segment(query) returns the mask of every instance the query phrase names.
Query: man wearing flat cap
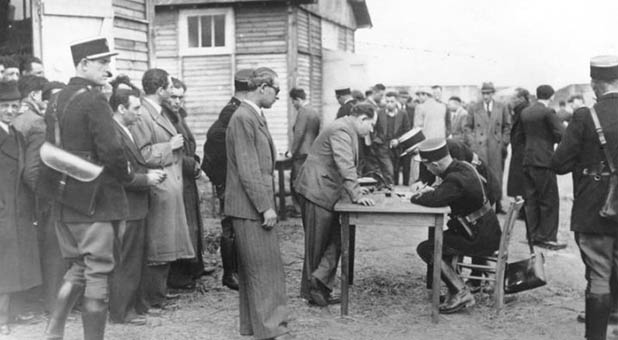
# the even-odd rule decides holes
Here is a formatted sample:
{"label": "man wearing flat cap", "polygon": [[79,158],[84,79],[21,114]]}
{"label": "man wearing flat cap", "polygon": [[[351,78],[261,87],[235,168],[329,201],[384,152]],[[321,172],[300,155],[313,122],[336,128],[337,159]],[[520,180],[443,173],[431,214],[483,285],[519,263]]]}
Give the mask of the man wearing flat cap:
{"label": "man wearing flat cap", "polygon": [[[215,187],[216,193],[220,203],[221,210],[224,211],[224,201],[227,157],[225,140],[226,136],[226,129],[233,114],[245,98],[249,89],[249,79],[254,76],[254,69],[241,69],[236,72],[234,85],[235,91],[233,96],[220,113],[218,118],[208,130],[206,141],[204,145],[204,158],[202,164],[202,168],[209,178]],[[234,233],[230,217],[223,216],[221,221],[222,231],[220,243],[220,250],[223,269],[222,284],[227,287],[233,290],[238,290],[238,283],[237,266],[234,243]]]}
{"label": "man wearing flat cap", "polygon": [[[591,86],[597,98],[596,104],[590,108],[584,106],[575,111],[566,131],[551,160],[551,166],[559,174],[572,173],[575,196],[571,214],[571,229],[575,234],[575,239],[586,267],[585,318],[586,340],[606,339],[607,327],[611,308],[614,303],[616,285],[610,283],[612,272],[616,270],[618,265],[618,222],[599,213],[604,204],[610,188],[610,162],[615,165],[618,158],[618,56],[599,56],[591,59],[590,66]],[[601,148],[600,138],[595,129],[595,125],[600,125],[606,144]],[[605,150],[609,153],[610,157],[606,157]]]}
{"label": "man wearing flat cap", "polygon": [[11,125],[19,111],[21,97],[16,82],[0,82],[0,202],[0,247],[0,301],[0,335],[6,335],[10,334],[9,323],[10,317],[9,312],[10,298],[11,294],[30,289],[41,284],[40,266],[36,230],[33,224],[35,216],[33,193],[30,187],[26,186],[23,176],[27,166],[24,155],[24,140],[22,135]]}
{"label": "man wearing flat cap", "polygon": [[[431,173],[441,178],[442,182],[436,187],[424,187],[417,190],[410,199],[412,203],[430,207],[449,206],[451,210],[450,219],[447,224],[449,229],[444,233],[443,252],[443,259],[441,264],[442,278],[448,288],[448,297],[440,307],[440,312],[447,314],[454,313],[471,306],[476,302],[470,290],[450,264],[453,256],[487,256],[492,254],[499,246],[501,231],[497,217],[491,207],[484,182],[474,167],[466,162],[453,159],[450,155],[446,141],[442,139],[429,139],[420,144],[417,160],[421,161]],[[416,251],[424,261],[431,265],[433,257],[433,240],[428,240],[420,243]]]}
{"label": "man wearing flat cap", "polygon": [[529,236],[534,244],[550,249],[556,250],[565,248],[566,244],[557,242],[557,236],[559,221],[559,198],[556,174],[551,167],[551,158],[553,154],[555,144],[559,142],[564,132],[564,127],[553,108],[549,108],[549,103],[553,97],[554,91],[550,85],[540,85],[536,91],[537,101],[522,111],[520,118],[523,130],[523,138],[525,142],[523,161],[525,209]]}
{"label": "man wearing flat cap", "polygon": [[[118,54],[109,50],[106,38],[95,38],[70,45],[77,76],[71,78],[67,87],[58,93],[55,104],[50,105],[45,115],[47,128],[46,140],[73,154],[103,166],[99,188],[95,195],[93,211],[86,212],[66,203],[56,202],[55,210],[57,235],[63,257],[72,261],[71,265],[58,292],[56,304],[51,314],[45,333],[47,339],[62,339],[67,317],[76,301],[83,295],[81,314],[85,339],[103,339],[107,317],[108,277],[114,268],[113,246],[115,229],[121,220],[125,220],[128,215],[128,204],[123,184],[132,181],[134,176],[123,151],[122,143],[116,132],[111,109],[105,97],[98,88],[107,82],[111,57]],[[56,177],[51,169],[43,167],[39,182],[53,182]],[[65,191],[75,190],[82,193],[87,183],[75,181],[75,186],[67,187]]]}
{"label": "man wearing flat cap", "polygon": [[485,162],[490,170],[497,175],[500,184],[494,188],[500,191],[493,194],[496,198],[496,212],[503,212],[500,201],[502,196],[502,182],[504,169],[504,158],[507,152],[507,147],[510,141],[510,129],[511,123],[509,111],[506,105],[493,99],[495,88],[492,82],[484,82],[481,87],[482,100],[471,107],[465,125],[465,130],[472,134],[467,140],[471,143],[470,146],[474,152],[478,154],[482,161]]}

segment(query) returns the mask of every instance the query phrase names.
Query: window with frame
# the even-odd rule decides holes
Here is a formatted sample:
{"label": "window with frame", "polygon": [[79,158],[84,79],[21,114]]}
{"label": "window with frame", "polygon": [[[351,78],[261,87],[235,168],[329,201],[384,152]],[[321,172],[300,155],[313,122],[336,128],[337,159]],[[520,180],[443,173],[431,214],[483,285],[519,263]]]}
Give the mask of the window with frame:
{"label": "window with frame", "polygon": [[234,32],[233,25],[233,15],[231,7],[230,9],[205,9],[185,10],[181,11],[180,16],[179,29],[181,45],[181,54],[207,54],[230,53],[233,47],[233,36]]}

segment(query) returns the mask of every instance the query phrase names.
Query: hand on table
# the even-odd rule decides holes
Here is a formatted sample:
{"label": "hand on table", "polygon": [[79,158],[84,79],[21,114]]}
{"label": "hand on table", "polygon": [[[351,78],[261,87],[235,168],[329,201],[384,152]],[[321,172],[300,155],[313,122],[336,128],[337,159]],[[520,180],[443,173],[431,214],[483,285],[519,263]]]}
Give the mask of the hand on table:
{"label": "hand on table", "polygon": [[368,197],[362,197],[355,202],[353,203],[366,206],[371,206],[375,205],[375,204],[374,200]]}
{"label": "hand on table", "polygon": [[367,195],[372,191],[367,187],[360,187],[360,193],[363,195]]}

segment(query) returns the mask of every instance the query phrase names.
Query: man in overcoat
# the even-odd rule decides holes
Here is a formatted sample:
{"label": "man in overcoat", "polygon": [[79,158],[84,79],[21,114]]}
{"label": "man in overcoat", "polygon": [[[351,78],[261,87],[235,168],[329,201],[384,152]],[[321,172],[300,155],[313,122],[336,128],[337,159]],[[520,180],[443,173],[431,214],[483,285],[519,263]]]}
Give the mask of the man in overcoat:
{"label": "man in overcoat", "polygon": [[[509,172],[507,182],[507,195],[511,197],[523,197],[524,193],[524,183],[523,162],[525,146],[525,137],[523,130],[521,119],[521,114],[524,109],[530,105],[529,91],[523,88],[517,88],[511,100],[512,110],[512,121],[510,137],[511,153],[511,157],[509,165]],[[525,209],[522,209],[520,216],[525,216]]]}
{"label": "man in overcoat", "polygon": [[510,141],[510,133],[511,123],[509,111],[506,105],[493,99],[495,88],[492,82],[487,82],[482,85],[481,91],[482,95],[482,100],[471,107],[469,111],[466,127],[472,134],[469,140],[471,144],[469,145],[472,149],[491,170],[491,171],[497,175],[499,182],[497,187],[500,191],[493,194],[496,199],[496,212],[503,212],[501,205],[502,189],[504,156],[507,154],[507,148]]}
{"label": "man in overcoat", "polygon": [[183,137],[184,141],[182,161],[183,189],[183,197],[188,227],[196,257],[192,259],[180,259],[171,264],[168,280],[168,285],[173,288],[182,289],[196,289],[198,279],[206,273],[202,254],[203,250],[203,232],[204,228],[200,208],[200,201],[197,181],[202,175],[199,156],[196,155],[196,140],[186,121],[187,113],[184,108],[185,96],[187,88],[184,82],[176,78],[172,78],[172,85],[170,89],[170,97],[162,106],[165,113],[176,129]]}
{"label": "man in overcoat", "polygon": [[[571,229],[574,233],[586,269],[585,276],[587,283],[585,298],[586,339],[591,340],[606,339],[607,328],[612,302],[611,292],[616,288],[609,283],[613,272],[618,266],[618,222],[601,216],[599,212],[605,201],[609,188],[609,173],[608,160],[600,146],[599,137],[589,108],[584,106],[575,111],[562,139],[551,159],[551,166],[559,174],[572,173],[575,197],[573,203],[571,215]],[[590,64],[591,85],[598,101],[593,107],[597,115],[607,143],[605,147],[610,153],[614,163],[618,160],[618,56],[599,56],[591,59]]]}
{"label": "man in overcoat", "polygon": [[335,282],[336,270],[341,251],[340,228],[338,214],[334,212],[334,204],[342,197],[349,197],[352,202],[365,205],[373,205],[372,201],[365,197],[357,181],[358,147],[359,138],[368,135],[373,128],[374,107],[365,103],[356,105],[348,116],[335,120],[322,131],[310,149],[306,160],[294,185],[300,196],[303,225],[305,232],[305,253],[301,283],[301,296],[313,304],[324,306],[337,301],[331,300],[331,293]]}
{"label": "man in overcoat", "polygon": [[557,242],[557,236],[559,221],[559,199],[556,173],[551,167],[551,158],[553,154],[555,144],[559,142],[564,132],[564,127],[553,109],[548,106],[549,102],[553,96],[554,90],[550,85],[541,85],[536,89],[537,102],[523,110],[520,117],[525,141],[523,161],[525,210],[529,236],[533,243],[546,248],[556,250],[565,248],[566,244]]}
{"label": "man in overcoat", "polygon": [[166,176],[166,180],[151,190],[151,202],[147,217],[146,265],[143,274],[143,302],[146,307],[165,308],[167,292],[167,279],[171,262],[180,259],[191,259],[196,256],[189,232],[184,206],[182,172],[184,139],[163,111],[162,103],[170,97],[171,78],[165,70],[155,68],[145,72],[142,78],[142,86],[145,93],[140,110],[140,118],[130,129],[136,143],[149,167],[164,169]]}
{"label": "man in overcoat", "polygon": [[230,119],[226,135],[227,168],[224,215],[231,217],[235,235],[238,258],[240,330],[241,335],[252,335],[257,339],[285,339],[288,333],[288,313],[284,271],[277,234],[273,229],[277,220],[274,202],[274,190],[273,173],[276,156],[275,148],[262,109],[271,107],[276,102],[279,89],[279,82],[277,74],[269,68],[262,67],[255,70],[250,78],[247,96]]}
{"label": "man in overcoat", "polygon": [[[71,51],[77,75],[69,80],[69,84],[57,96],[57,105],[49,106],[45,116],[46,126],[46,140],[51,143],[59,143],[64,150],[103,166],[99,189],[96,193],[94,211],[89,214],[77,210],[77,202],[56,203],[55,213],[57,217],[56,232],[63,258],[71,261],[71,265],[58,292],[57,300],[46,330],[46,339],[62,339],[67,316],[78,298],[83,294],[81,313],[85,339],[103,339],[107,319],[108,279],[114,267],[114,229],[128,216],[127,199],[122,183],[133,181],[134,176],[115,130],[110,107],[105,97],[98,88],[107,82],[110,65],[110,57],[117,54],[109,50],[106,38],[96,38],[71,45]],[[43,168],[37,188],[43,183],[56,181],[54,173]],[[84,193],[88,184],[75,181],[75,186],[66,190],[68,194]],[[60,132],[56,131],[56,116]]]}
{"label": "man in overcoat", "polygon": [[20,94],[15,83],[0,83],[0,199],[3,204],[0,207],[0,271],[0,329],[0,335],[6,335],[10,333],[9,322],[10,318],[9,309],[11,294],[29,289],[41,284],[41,278],[36,231],[33,224],[35,216],[33,193],[24,180],[24,173],[27,165],[25,161],[25,143],[22,135],[11,125],[18,113],[20,106]]}
{"label": "man in overcoat", "polygon": [[[224,211],[225,197],[225,186],[227,165],[227,157],[225,140],[226,138],[226,130],[233,114],[240,105],[242,100],[246,98],[248,87],[248,79],[253,76],[254,69],[241,69],[236,72],[234,84],[235,92],[231,99],[221,111],[218,118],[208,130],[206,141],[204,145],[204,157],[201,168],[207,175],[215,187],[217,198],[219,199],[221,211]],[[230,217],[223,215],[221,219],[222,232],[220,242],[220,251],[223,269],[222,282],[223,285],[233,290],[239,290],[238,282],[236,252],[235,247],[233,226]]]}

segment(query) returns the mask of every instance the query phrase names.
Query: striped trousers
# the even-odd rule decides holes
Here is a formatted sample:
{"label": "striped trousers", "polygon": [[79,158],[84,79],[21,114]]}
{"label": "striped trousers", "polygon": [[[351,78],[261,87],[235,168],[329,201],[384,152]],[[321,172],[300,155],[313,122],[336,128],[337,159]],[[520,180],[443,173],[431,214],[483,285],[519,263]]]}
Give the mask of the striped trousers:
{"label": "striped trousers", "polygon": [[288,316],[284,269],[277,235],[275,230],[267,231],[262,228],[260,221],[236,218],[232,218],[238,257],[240,333],[242,335],[253,335],[257,339],[266,339],[279,336],[288,332],[287,326]]}

